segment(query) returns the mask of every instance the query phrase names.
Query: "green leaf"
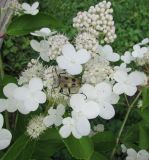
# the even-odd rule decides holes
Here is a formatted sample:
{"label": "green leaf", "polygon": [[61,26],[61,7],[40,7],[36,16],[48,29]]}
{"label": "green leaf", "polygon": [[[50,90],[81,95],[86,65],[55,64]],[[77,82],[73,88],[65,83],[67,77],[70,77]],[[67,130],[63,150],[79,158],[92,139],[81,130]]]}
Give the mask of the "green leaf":
{"label": "green leaf", "polygon": [[99,133],[93,136],[92,139],[94,143],[95,149],[96,150],[100,150],[100,152],[106,152],[111,151],[115,144],[115,137],[113,133],[109,131],[106,131],[102,133]]}
{"label": "green leaf", "polygon": [[36,145],[36,141],[31,141],[31,142],[27,144],[27,145],[20,155],[18,156],[16,160],[29,160],[31,158],[34,151],[35,145]]}
{"label": "green leaf", "polygon": [[80,139],[77,139],[72,136],[68,137],[70,138],[64,139],[63,140],[63,141],[68,150],[73,157],[77,159],[88,160],[90,159],[94,151],[94,146],[91,139],[88,137],[84,137]]}
{"label": "green leaf", "polygon": [[90,159],[91,160],[107,160],[107,158],[101,154],[97,152],[94,152]]}
{"label": "green leaf", "polygon": [[8,35],[18,36],[23,35],[29,34],[29,33],[42,28],[43,27],[57,28],[61,26],[61,24],[59,22],[49,15],[45,14],[38,14],[34,16],[28,15],[23,15],[19,17],[14,19],[10,24],[8,27],[7,32]]}
{"label": "green leaf", "polygon": [[149,149],[149,133],[148,135],[149,131],[143,126],[142,125],[140,122],[139,129],[139,145],[141,149]]}
{"label": "green leaf", "polygon": [[149,123],[149,109],[146,109],[141,112],[140,113],[141,116],[145,122]]}
{"label": "green leaf", "polygon": [[148,99],[149,95],[149,88],[148,87],[144,87],[143,90],[142,94],[143,100],[143,105],[144,109],[145,107],[149,107],[149,97]]}
{"label": "green leaf", "polygon": [[22,136],[18,138],[16,142],[10,147],[1,159],[2,160],[17,160],[18,157],[26,147],[27,145],[30,141],[29,137],[25,136],[27,135],[22,135]]}
{"label": "green leaf", "polygon": [[51,157],[56,152],[62,148],[64,148],[65,147],[56,129],[54,128],[50,128],[48,129],[40,136],[40,140],[37,143],[33,157],[37,160],[48,160],[50,156]]}

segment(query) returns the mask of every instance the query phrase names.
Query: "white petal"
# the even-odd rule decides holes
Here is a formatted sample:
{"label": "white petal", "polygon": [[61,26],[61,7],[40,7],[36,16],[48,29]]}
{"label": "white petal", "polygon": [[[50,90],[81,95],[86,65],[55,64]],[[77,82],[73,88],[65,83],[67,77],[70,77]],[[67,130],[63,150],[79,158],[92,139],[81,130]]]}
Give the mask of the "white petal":
{"label": "white petal", "polygon": [[128,149],[127,150],[127,155],[131,157],[134,157],[135,160],[137,157],[137,153],[134,149],[130,148]]}
{"label": "white petal", "polygon": [[97,95],[96,92],[95,87],[89,84],[84,84],[80,89],[80,93],[82,93],[86,95],[88,99],[95,99]]}
{"label": "white petal", "polygon": [[38,109],[39,105],[40,104],[35,101],[36,100],[31,99],[27,99],[24,103],[24,105],[27,109],[29,111],[34,111]]}
{"label": "white petal", "polygon": [[0,115],[0,131],[2,129],[4,121],[3,115],[1,113]]}
{"label": "white petal", "polygon": [[75,138],[80,139],[82,137],[78,132],[76,129],[77,128],[72,128],[72,133]]}
{"label": "white petal", "polygon": [[80,110],[82,107],[83,106],[85,105],[85,99],[86,97],[84,95],[80,94],[75,94],[71,96],[70,101],[70,106],[75,110]]}
{"label": "white petal", "polygon": [[135,86],[139,85],[144,84],[146,83],[147,79],[146,75],[142,72],[137,71],[133,71],[135,72],[130,73],[128,77],[128,82],[131,84]]}
{"label": "white petal", "polygon": [[24,100],[28,99],[31,95],[30,94],[29,89],[23,86],[24,87],[18,87],[14,92],[14,98],[18,100]]}
{"label": "white petal", "polygon": [[115,113],[115,111],[112,105],[108,103],[102,103],[104,104],[99,104],[100,111],[99,116],[103,118],[104,119],[108,120],[114,117]]}
{"label": "white petal", "polygon": [[17,85],[13,83],[10,83],[6,85],[3,89],[4,95],[7,97],[13,97],[14,92],[17,87],[18,89],[18,86]]}
{"label": "white petal", "polygon": [[96,118],[99,114],[100,110],[97,103],[92,101],[88,101],[90,102],[87,102],[84,108],[83,112],[84,114],[87,118],[88,119],[92,119]]}
{"label": "white petal", "polygon": [[6,108],[8,112],[15,112],[16,111],[18,107],[18,103],[16,99],[12,98],[9,98],[7,101],[7,108]]}
{"label": "white petal", "polygon": [[71,132],[71,130],[70,126],[66,125],[65,125],[61,127],[59,131],[59,134],[64,138],[66,138],[70,136]]}
{"label": "white petal", "polygon": [[49,35],[51,32],[52,31],[48,28],[43,28],[39,31],[41,32],[45,34],[45,35]]}
{"label": "white petal", "polygon": [[71,67],[71,65],[69,61],[63,56],[58,56],[56,60],[60,69],[66,69],[70,67]]}
{"label": "white petal", "polygon": [[38,8],[39,4],[39,2],[34,2],[31,7],[32,10],[34,10]]}
{"label": "white petal", "polygon": [[128,85],[125,87],[125,89],[124,93],[129,96],[131,96],[135,95],[135,94],[137,91],[137,87]]}
{"label": "white petal", "polygon": [[126,81],[128,77],[127,72],[120,70],[119,70],[115,72],[113,76],[114,80],[118,82],[122,82],[122,83]]}
{"label": "white petal", "polygon": [[60,116],[56,116],[54,120],[55,127],[56,126],[60,126],[62,123],[63,118]]}
{"label": "white petal", "polygon": [[41,79],[39,78],[35,78],[37,77],[33,78],[32,78],[29,83],[29,89],[31,89],[31,91],[39,91],[43,89],[43,83]]}
{"label": "white petal", "polygon": [[115,94],[120,95],[124,93],[125,89],[126,86],[122,83],[117,83],[113,86],[113,90]]}
{"label": "white petal", "polygon": [[35,11],[34,9],[31,13],[31,15],[36,15],[39,11],[37,8]]}
{"label": "white petal", "polygon": [[61,115],[62,116],[65,112],[65,106],[61,104],[60,103],[57,107],[57,115]]}
{"label": "white petal", "polygon": [[144,45],[148,43],[149,43],[149,38],[144,38],[146,39],[143,39],[141,43],[143,44],[141,45]]}
{"label": "white petal", "polygon": [[76,55],[76,52],[74,46],[70,44],[66,44],[65,46],[64,44],[62,51],[63,55],[67,58],[70,58],[74,56],[75,53]]}
{"label": "white petal", "polygon": [[46,94],[44,92],[40,91],[36,91],[34,94],[34,101],[35,99],[37,103],[41,103],[42,104],[46,102]]}
{"label": "white petal", "polygon": [[98,84],[95,86],[95,88],[97,93],[98,99],[103,99],[104,100],[111,95],[112,91],[112,87],[111,84],[110,84],[106,82],[102,82]]}
{"label": "white petal", "polygon": [[24,103],[21,104],[20,102],[20,105],[18,107],[18,111],[22,114],[26,115],[30,113],[32,111],[30,110],[26,107],[25,108]]}
{"label": "white petal", "polygon": [[90,53],[86,50],[84,49],[79,50],[76,54],[76,61],[81,64],[83,64],[87,62],[88,62],[91,57]]}
{"label": "white petal", "polygon": [[62,123],[65,125],[70,125],[70,123],[74,120],[70,117],[67,117],[63,119]]}
{"label": "white petal", "polygon": [[46,116],[43,121],[43,123],[44,123],[46,127],[50,127],[54,124],[54,120],[52,116]]}
{"label": "white petal", "polygon": [[4,99],[0,99],[0,112],[4,112],[2,111],[6,110],[7,104],[6,105],[7,102],[6,101],[8,100]]}
{"label": "white petal", "polygon": [[111,103],[109,104],[117,104],[119,100],[120,97],[118,97],[120,96],[114,93],[113,92],[109,98],[109,101],[107,101]]}
{"label": "white petal", "polygon": [[11,132],[5,129],[1,129],[0,132],[0,150],[7,148],[10,144],[12,137],[11,133],[9,133]]}
{"label": "white petal", "polygon": [[89,134],[91,130],[90,124],[88,120],[89,119],[83,118],[85,117],[80,117],[80,118],[76,120],[76,125],[77,131],[78,131],[80,135],[85,136],[89,135]]}
{"label": "white petal", "polygon": [[130,156],[126,157],[126,160],[137,160],[133,157],[128,157]]}
{"label": "white petal", "polygon": [[113,50],[111,46],[109,45],[105,45],[103,48],[104,54],[109,53],[113,53]]}
{"label": "white petal", "polygon": [[81,73],[82,71],[82,66],[79,64],[72,64],[71,67],[67,68],[67,72],[72,75],[77,75]]}
{"label": "white petal", "polygon": [[22,6],[23,9],[26,10],[30,10],[31,8],[31,6],[27,3],[23,3]]}
{"label": "white petal", "polygon": [[148,160],[149,158],[149,153],[145,150],[140,150],[137,155],[137,159],[140,160]]}
{"label": "white petal", "polygon": [[39,44],[39,42],[35,40],[31,40],[30,43],[31,46],[35,51],[40,52],[41,52],[40,42]]}
{"label": "white petal", "polygon": [[49,52],[40,52],[40,55],[41,59],[47,62],[49,62],[50,58],[49,57]]}

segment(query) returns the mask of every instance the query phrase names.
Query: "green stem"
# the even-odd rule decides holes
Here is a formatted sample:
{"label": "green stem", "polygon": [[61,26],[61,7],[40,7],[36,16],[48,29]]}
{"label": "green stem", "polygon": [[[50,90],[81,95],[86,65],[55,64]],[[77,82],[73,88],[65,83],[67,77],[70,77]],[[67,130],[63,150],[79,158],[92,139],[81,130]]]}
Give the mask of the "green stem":
{"label": "green stem", "polygon": [[0,54],[0,73],[2,80],[4,77],[4,72],[2,59]]}
{"label": "green stem", "polygon": [[118,145],[120,141],[121,136],[127,121],[130,113],[132,109],[134,106],[134,105],[140,96],[141,95],[141,91],[140,91],[134,100],[131,105],[128,106],[128,109],[122,124],[120,129],[118,133],[118,135],[116,139],[116,143],[111,155],[111,160],[112,160],[114,156],[117,149]]}
{"label": "green stem", "polygon": [[5,111],[5,119],[6,129],[10,130],[8,129],[10,129],[9,119],[9,115],[7,111]]}

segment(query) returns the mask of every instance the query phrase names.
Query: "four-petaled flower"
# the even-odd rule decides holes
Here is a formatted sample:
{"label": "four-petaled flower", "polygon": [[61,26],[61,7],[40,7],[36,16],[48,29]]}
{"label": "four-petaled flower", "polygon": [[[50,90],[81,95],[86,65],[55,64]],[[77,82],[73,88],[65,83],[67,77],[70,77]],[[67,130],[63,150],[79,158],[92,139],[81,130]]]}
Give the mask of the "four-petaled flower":
{"label": "four-petaled flower", "polygon": [[39,2],[35,2],[31,5],[30,5],[27,3],[23,3],[22,6],[23,9],[25,14],[29,14],[34,15],[38,14],[39,10],[38,11]]}
{"label": "four-petaled flower", "polygon": [[49,115],[45,117],[43,121],[46,126],[49,127],[53,125],[58,126],[60,126],[62,123],[63,118],[61,117],[64,115],[65,111],[65,106],[61,104],[59,104],[55,110],[52,106],[48,111],[48,113]]}
{"label": "four-petaled flower", "polygon": [[2,114],[0,114],[0,150],[2,150],[8,147],[10,144],[12,137],[12,136],[9,130],[1,128],[3,127],[4,120]]}
{"label": "four-petaled flower", "polygon": [[57,32],[50,32],[52,31],[48,28],[41,28],[41,29],[34,32],[31,32],[31,35],[39,37],[45,37],[43,38],[48,37],[56,33]]}
{"label": "four-petaled flower", "polygon": [[132,60],[133,62],[134,58],[131,54],[131,52],[127,51],[124,53],[125,54],[121,56],[121,59],[124,63],[129,64],[131,63]]}
{"label": "four-petaled flower", "polygon": [[119,54],[113,52],[113,50],[111,46],[109,45],[102,46],[100,45],[99,44],[98,51],[101,57],[109,61],[114,62],[118,61],[120,58]]}
{"label": "four-petaled flower", "polygon": [[88,62],[88,61],[91,57],[89,53],[90,52],[88,52],[84,49],[80,49],[80,50],[76,52],[74,46],[70,44],[66,44],[66,46],[65,44],[62,50],[63,55],[58,57],[57,57],[56,61],[57,60],[58,65],[60,69],[65,69],[69,74],[73,75],[77,75],[81,73],[82,71],[82,65],[80,64],[83,64],[87,62]]}
{"label": "four-petaled flower", "polygon": [[143,58],[144,54],[148,51],[147,47],[141,47],[138,45],[134,45],[133,47],[134,51],[132,52],[132,56],[135,58]]}
{"label": "four-petaled flower", "polygon": [[50,60],[51,50],[51,49],[49,45],[48,41],[44,40],[42,40],[39,42],[35,40],[31,40],[30,44],[33,49],[38,52],[39,52],[40,56],[44,61],[48,62]]}
{"label": "four-petaled flower", "polygon": [[95,87],[91,85],[87,84],[83,85],[80,90],[80,92],[81,92],[87,96],[87,100],[88,99],[94,100],[97,104],[99,109],[99,116],[103,118],[103,119],[107,119],[108,120],[114,117],[115,113],[115,111],[112,105],[112,104],[116,104],[118,102],[119,98],[119,96],[114,93],[113,93],[112,89],[112,85],[106,82],[102,82],[98,84]]}
{"label": "four-petaled flower", "polygon": [[29,83],[28,85],[25,85],[21,87],[18,87],[14,92],[14,96],[16,100],[17,98],[17,100],[22,102],[24,106],[24,109],[29,111],[29,112],[37,110],[37,109],[39,106],[39,104],[42,104],[46,102],[46,94],[42,91],[43,87],[43,83],[41,79],[39,78],[32,78]]}
{"label": "four-petaled flower", "polygon": [[113,90],[115,93],[119,95],[124,93],[129,96],[133,96],[137,91],[137,87],[138,85],[142,85],[146,84],[147,79],[146,75],[142,72],[137,71],[131,72],[129,75],[127,72],[118,70],[118,71],[115,72],[113,76],[114,79],[117,83],[114,85]]}

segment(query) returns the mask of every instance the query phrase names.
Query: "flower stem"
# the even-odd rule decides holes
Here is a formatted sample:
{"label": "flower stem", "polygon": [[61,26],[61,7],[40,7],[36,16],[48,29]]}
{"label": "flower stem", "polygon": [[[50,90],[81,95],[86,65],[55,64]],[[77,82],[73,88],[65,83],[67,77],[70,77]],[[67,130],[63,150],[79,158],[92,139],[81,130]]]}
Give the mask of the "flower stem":
{"label": "flower stem", "polygon": [[112,160],[114,156],[118,146],[121,136],[127,121],[130,113],[132,109],[134,106],[134,105],[140,96],[142,92],[140,91],[134,100],[131,104],[131,105],[128,106],[128,109],[122,124],[118,133],[118,135],[116,139],[116,143],[114,148],[113,149],[111,156],[111,160]]}
{"label": "flower stem", "polygon": [[1,79],[5,78],[4,77],[4,75],[3,64],[2,59],[0,54],[0,71]]}

